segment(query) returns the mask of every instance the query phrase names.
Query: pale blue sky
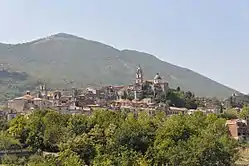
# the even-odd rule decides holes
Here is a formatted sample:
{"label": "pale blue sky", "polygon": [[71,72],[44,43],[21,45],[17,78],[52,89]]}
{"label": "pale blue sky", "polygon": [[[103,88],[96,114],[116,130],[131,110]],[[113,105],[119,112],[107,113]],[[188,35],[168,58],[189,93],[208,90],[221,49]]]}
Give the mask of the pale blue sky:
{"label": "pale blue sky", "polygon": [[174,64],[189,68],[224,84],[243,92],[249,92],[249,79],[248,75],[249,67],[249,0],[121,0],[14,0],[0,0],[0,42],[15,43],[27,41],[55,33],[62,32],[70,33],[76,35],[89,39],[96,40],[111,45],[120,49],[134,49],[154,54],[161,59]]}

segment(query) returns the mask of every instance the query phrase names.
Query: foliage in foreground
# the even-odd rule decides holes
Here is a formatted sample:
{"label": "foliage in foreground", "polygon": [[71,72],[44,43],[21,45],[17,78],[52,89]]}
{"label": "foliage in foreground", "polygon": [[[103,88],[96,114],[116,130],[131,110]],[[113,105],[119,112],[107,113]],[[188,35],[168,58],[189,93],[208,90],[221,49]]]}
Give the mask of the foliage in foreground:
{"label": "foliage in foreground", "polygon": [[207,116],[199,112],[192,115],[182,115],[167,117],[160,112],[152,117],[145,112],[139,113],[138,117],[134,117],[134,115],[129,113],[97,110],[92,116],[78,115],[67,115],[58,113],[54,111],[42,110],[33,112],[28,118],[21,116],[14,119],[9,123],[8,132],[22,143],[27,144],[34,150],[57,152],[58,157],[51,157],[33,156],[28,159],[26,163],[30,165],[60,165],[64,166],[83,165],[130,165],[172,165],[183,166],[187,165],[196,166],[214,165],[225,166],[233,165],[237,158],[236,142],[229,137],[225,124],[225,120],[216,116],[211,114]]}
{"label": "foliage in foreground", "polygon": [[245,105],[244,105],[241,110],[239,110],[235,108],[230,108],[224,111],[224,113],[219,115],[221,117],[227,119],[235,119],[239,118],[242,119],[249,120],[249,106]]}

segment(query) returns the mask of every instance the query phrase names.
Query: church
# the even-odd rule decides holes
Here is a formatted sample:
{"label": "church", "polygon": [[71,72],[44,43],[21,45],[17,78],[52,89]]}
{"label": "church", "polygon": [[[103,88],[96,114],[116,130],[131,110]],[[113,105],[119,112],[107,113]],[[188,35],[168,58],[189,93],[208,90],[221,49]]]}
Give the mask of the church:
{"label": "church", "polygon": [[120,89],[120,90],[118,93],[118,97],[120,100],[125,93],[128,96],[133,96],[132,98],[135,100],[140,100],[145,98],[149,98],[153,99],[163,94],[166,94],[169,87],[168,82],[164,81],[158,72],[157,74],[156,74],[153,80],[144,80],[144,74],[142,69],[140,65],[139,65],[136,71],[135,78],[135,82],[131,85],[128,86],[128,87]]}
{"label": "church", "polygon": [[168,82],[164,81],[158,72],[157,74],[156,74],[153,80],[145,80],[144,82],[144,78],[143,71],[140,65],[139,65],[136,71],[136,78],[134,86],[134,99],[138,100],[143,98],[143,96],[147,94],[147,95],[151,95],[152,98],[154,98],[167,92],[168,88],[169,90]]}

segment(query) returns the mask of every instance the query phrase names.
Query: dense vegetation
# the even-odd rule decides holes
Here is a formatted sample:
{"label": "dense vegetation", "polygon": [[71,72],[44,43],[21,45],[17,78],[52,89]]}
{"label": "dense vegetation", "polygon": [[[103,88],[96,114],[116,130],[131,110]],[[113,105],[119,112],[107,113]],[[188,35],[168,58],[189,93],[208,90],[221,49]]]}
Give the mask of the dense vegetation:
{"label": "dense vegetation", "polygon": [[[189,109],[196,109],[199,107],[205,107],[205,105],[201,99],[195,96],[195,94],[189,91],[185,92],[180,89],[180,87],[178,87],[175,89],[170,89],[165,93],[155,95],[151,87],[149,86],[144,85],[142,89],[143,89],[143,94],[142,94],[140,99],[149,98],[153,99],[155,103],[164,103],[168,105],[169,106],[179,107],[183,107]],[[123,99],[127,99],[132,100],[135,98],[134,97],[133,93],[127,93],[125,90],[123,94],[121,97]],[[219,100],[218,103],[215,104],[215,106],[221,106],[221,102]]]}
{"label": "dense vegetation", "polygon": [[185,92],[180,90],[180,87],[176,88],[178,89],[169,89],[169,91],[164,95],[165,94],[156,97],[156,100],[159,104],[159,102],[166,103],[170,106],[179,107],[184,107],[188,109],[197,109],[197,107],[204,107],[204,103],[196,97],[195,96],[192,92],[189,91]]}
{"label": "dense vegetation", "polygon": [[[154,116],[150,116],[145,112],[141,112],[137,114],[120,111],[97,110],[90,116],[61,114],[57,112],[49,110],[37,110],[27,117],[20,116],[10,121],[8,125],[2,124],[2,132],[0,135],[0,149],[11,149],[15,144],[15,147],[26,145],[37,153],[27,159],[10,156],[4,157],[3,162],[15,165],[47,165],[76,166],[85,164],[90,165],[98,165],[109,166],[107,165],[128,166],[134,165],[141,166],[151,165],[200,166],[209,166],[213,165],[226,166],[233,165],[237,157],[236,142],[228,136],[227,128],[225,126],[225,120],[212,114],[206,115],[199,112],[192,115],[179,115],[170,117],[166,117],[163,112],[159,112]],[[56,152],[58,156],[49,155],[44,157],[38,153],[42,151]]]}
{"label": "dense vegetation", "polygon": [[242,109],[240,110],[239,110],[235,108],[228,108],[228,109],[224,111],[224,113],[219,116],[226,119],[237,119],[237,118],[249,120],[249,107],[248,105],[244,105]]}

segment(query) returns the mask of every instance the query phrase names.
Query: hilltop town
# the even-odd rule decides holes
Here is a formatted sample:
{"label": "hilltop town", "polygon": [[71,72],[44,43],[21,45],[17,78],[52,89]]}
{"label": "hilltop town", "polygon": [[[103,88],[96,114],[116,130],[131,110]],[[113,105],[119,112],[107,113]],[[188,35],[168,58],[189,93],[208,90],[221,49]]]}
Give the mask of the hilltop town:
{"label": "hilltop town", "polygon": [[50,1],[24,1],[4,0],[0,6],[1,20],[0,43],[0,166],[249,166],[249,89],[246,83],[249,38],[248,27],[248,2],[244,1],[169,1]]}
{"label": "hilltop town", "polygon": [[[69,90],[61,89],[49,90],[46,84],[42,84],[33,91],[28,91],[22,96],[9,100],[5,107],[1,109],[1,114],[9,120],[10,120],[18,115],[24,115],[32,113],[35,110],[50,109],[55,110],[61,113],[70,114],[84,114],[88,115],[92,113],[93,110],[97,108],[109,110],[125,110],[129,112],[137,113],[141,111],[145,111],[150,115],[154,115],[158,112],[162,112],[167,116],[182,114],[192,114],[195,112],[200,111],[206,114],[215,114],[222,115],[226,114],[226,110],[232,108],[238,112],[241,110],[244,105],[249,103],[249,97],[246,95],[238,95],[234,94],[230,97],[221,101],[215,98],[199,97],[190,92],[182,92],[179,86],[177,89],[171,89],[167,80],[163,80],[159,73],[156,73],[154,78],[150,80],[144,80],[144,75],[142,66],[138,65],[134,78],[134,82],[128,85],[112,86],[112,85],[99,88],[91,88],[81,89],[73,88]],[[229,126],[233,123],[232,128],[238,123],[245,123],[239,119],[237,120],[228,121]],[[233,135],[238,139],[238,133]]]}
{"label": "hilltop town", "polygon": [[[79,89],[75,88],[69,89],[61,89],[49,90],[45,83],[37,87],[35,91],[29,91],[28,89],[24,95],[8,101],[7,108],[14,113],[21,114],[25,114],[31,112],[36,109],[53,109],[65,113],[84,113],[88,112],[94,108],[106,108],[114,110],[126,109],[133,110],[149,110],[154,111],[158,110],[163,111],[168,115],[181,113],[188,114],[198,110],[207,113],[222,113],[223,109],[231,107],[238,107],[242,108],[243,104],[249,102],[249,97],[245,95],[243,96],[235,94],[228,98],[221,101],[215,98],[202,97],[198,97],[189,91],[187,92],[182,92],[180,88],[174,89],[170,89],[170,86],[167,80],[163,80],[159,73],[156,73],[154,78],[150,80],[144,80],[144,75],[142,67],[138,65],[134,78],[134,82],[128,85],[113,86],[111,85],[98,88],[93,88]],[[169,96],[176,92],[178,96],[180,95],[193,100],[187,105],[186,101],[178,101],[182,98],[177,99],[173,102],[175,96]]]}
{"label": "hilltop town", "polygon": [[[22,96],[9,100],[7,105],[8,109],[17,114],[26,114],[31,112],[36,109],[52,109],[63,113],[80,114],[90,113],[93,108],[104,108],[114,110],[126,109],[131,111],[146,110],[150,112],[157,111],[162,111],[169,115],[182,113],[186,114],[186,113],[190,114],[196,110],[200,110],[207,113],[220,113],[220,103],[216,99],[216,103],[211,101],[207,102],[208,98],[198,98],[198,100],[202,102],[202,107],[197,107],[201,105],[194,102],[194,106],[187,108],[180,104],[181,105],[170,104],[167,100],[167,94],[169,94],[171,90],[167,81],[162,79],[160,73],[156,73],[154,78],[150,80],[144,80],[144,74],[141,66],[138,66],[136,73],[134,77],[134,82],[128,85],[114,86],[110,85],[95,89],[93,88],[80,89],[74,88],[70,90],[48,90],[47,84],[42,84],[34,91],[28,91]],[[196,96],[190,92],[188,92],[189,98]],[[175,90],[180,92],[180,86]]]}

